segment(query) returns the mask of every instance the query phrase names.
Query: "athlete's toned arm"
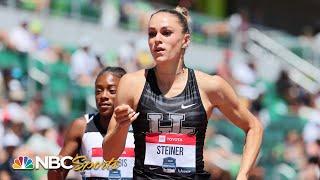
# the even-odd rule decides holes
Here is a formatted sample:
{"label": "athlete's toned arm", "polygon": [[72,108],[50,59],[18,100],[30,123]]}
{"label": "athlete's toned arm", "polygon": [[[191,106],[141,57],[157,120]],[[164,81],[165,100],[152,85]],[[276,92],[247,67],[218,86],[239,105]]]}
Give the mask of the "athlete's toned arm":
{"label": "athlete's toned arm", "polygon": [[263,134],[263,128],[261,123],[256,119],[254,115],[249,112],[247,108],[240,103],[238,98],[233,90],[229,84],[219,76],[205,76],[200,80],[207,82],[201,84],[207,84],[202,86],[207,95],[209,99],[210,103],[212,103],[212,107],[216,107],[234,124],[240,128],[246,133],[246,137],[241,164],[239,172],[237,179],[247,179],[249,171],[254,164],[260,148],[262,140]]}
{"label": "athlete's toned arm", "polygon": [[[134,111],[135,107],[135,99],[134,101],[135,94],[139,93],[139,91],[136,87],[136,74],[125,74],[121,79],[118,86],[117,94],[115,102],[115,109],[112,117],[110,121],[107,134],[104,138],[103,145],[102,144],[103,150],[103,156],[104,160],[110,160],[114,158],[117,159],[122,153],[124,149],[125,144],[129,126],[135,120],[139,114]],[[107,148],[111,146],[113,148]]]}
{"label": "athlete's toned arm", "polygon": [[[60,157],[66,156],[70,156],[75,157],[78,152],[79,148],[81,144],[81,139],[84,133],[86,125],[86,120],[83,118],[79,118],[72,122],[72,123],[68,129],[67,132],[65,139],[64,144],[59,154]],[[49,170],[48,173],[48,180],[61,180],[65,179],[69,171],[70,170],[62,169],[64,168],[60,168],[56,170]],[[68,165],[72,163],[67,161]]]}

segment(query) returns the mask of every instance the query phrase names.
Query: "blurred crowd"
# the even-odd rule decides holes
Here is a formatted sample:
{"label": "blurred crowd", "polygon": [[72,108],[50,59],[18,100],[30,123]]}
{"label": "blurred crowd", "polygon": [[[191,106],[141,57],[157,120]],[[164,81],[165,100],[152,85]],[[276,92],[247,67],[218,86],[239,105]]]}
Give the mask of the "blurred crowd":
{"label": "blurred crowd", "polygon": [[[312,94],[290,80],[287,70],[281,70],[279,76],[275,82],[271,82],[258,76],[256,65],[256,59],[249,58],[245,63],[233,62],[233,52],[227,49],[224,53],[224,58],[218,66],[216,73],[229,82],[233,87],[241,98],[242,103],[264,124],[265,132],[262,146],[260,154],[258,158],[257,166],[251,173],[251,178],[256,179],[319,179],[320,152],[320,91],[316,94]],[[244,134],[230,124],[222,123],[226,118],[217,110],[212,117],[213,121],[209,125],[207,140],[207,162],[212,170],[213,174],[220,174],[222,179],[226,178],[235,177],[240,164],[241,145],[243,142]]]}
{"label": "blurred crowd", "polygon": [[95,107],[93,83],[98,72],[104,67],[109,65],[125,67],[129,71],[134,71],[138,69],[152,65],[152,61],[147,53],[143,51],[138,52],[135,47],[135,43],[129,42],[124,43],[114,54],[110,53],[106,55],[99,54],[91,48],[92,44],[89,37],[85,37],[81,39],[72,47],[64,47],[60,45],[53,44],[41,34],[42,28],[41,23],[36,20],[35,21],[23,20],[16,27],[9,31],[0,30],[0,88],[0,179],[21,179],[25,176],[34,179],[46,176],[46,171],[36,171],[32,173],[24,171],[13,171],[11,167],[13,159],[21,155],[25,155],[32,158],[36,155],[42,157],[46,155],[57,155],[63,143],[63,137],[66,128],[72,120],[88,112],[94,112]]}
{"label": "blurred crowd", "polygon": [[[43,27],[40,21],[33,19],[26,19],[16,24],[18,25],[9,31],[0,30],[0,179],[45,179],[47,170],[27,171],[12,170],[11,166],[14,159],[19,156],[24,155],[32,158],[36,156],[57,155],[63,143],[66,128],[73,119],[95,109],[93,83],[97,73],[102,67],[110,65],[123,67],[129,72],[144,68],[150,67],[154,64],[148,51],[139,41],[129,41],[125,43],[116,50],[111,50],[107,53],[101,53],[92,48],[90,37],[83,37],[71,47],[53,43],[42,35]],[[193,33],[202,33],[207,38],[213,35],[230,36],[233,45],[223,49],[223,58],[212,73],[219,75],[229,82],[241,98],[241,102],[264,124],[265,132],[262,148],[257,161],[257,165],[250,174],[250,179],[318,179],[320,175],[320,92],[312,94],[290,80],[288,72],[283,69],[276,81],[270,81],[258,76],[256,59],[246,54],[246,61],[236,61],[234,48],[243,50],[247,41],[246,34],[250,25],[248,21],[246,12],[241,11],[224,21],[217,23],[208,23],[199,29],[196,21],[192,20]],[[215,179],[232,179],[236,176],[240,163],[244,133],[226,121],[224,116],[217,110],[215,110],[208,124],[205,148],[205,157],[206,169],[214,175]],[[146,25],[150,12],[154,7],[131,0],[120,0],[118,12],[119,26],[131,30],[138,29],[142,30]],[[45,5],[40,5],[35,9],[40,10],[51,2],[45,1]],[[95,4],[103,1],[94,1]]]}

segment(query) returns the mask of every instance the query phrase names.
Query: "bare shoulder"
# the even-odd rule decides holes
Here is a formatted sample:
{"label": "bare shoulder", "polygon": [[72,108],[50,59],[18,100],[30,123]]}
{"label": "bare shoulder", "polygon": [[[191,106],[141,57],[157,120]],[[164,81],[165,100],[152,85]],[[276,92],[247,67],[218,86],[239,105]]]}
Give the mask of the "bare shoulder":
{"label": "bare shoulder", "polygon": [[227,83],[224,79],[217,75],[210,75],[206,73],[196,70],[195,69],[195,73],[197,80],[197,82],[200,88],[205,91],[208,92],[219,91],[224,85],[225,87]]}
{"label": "bare shoulder", "polygon": [[85,117],[80,117],[76,119],[71,123],[71,125],[74,129],[75,128],[79,129],[80,127],[80,129],[86,126],[86,122],[87,124]]}
{"label": "bare shoulder", "polygon": [[135,72],[129,73],[128,73],[123,76],[120,81],[122,84],[123,85],[133,85],[133,86],[137,85],[142,82],[145,81],[145,70],[143,69]]}
{"label": "bare shoulder", "polygon": [[224,79],[217,75],[209,75],[200,71],[196,71],[195,73],[196,75],[199,88],[205,95],[211,103],[214,106],[228,102],[226,100],[232,98],[230,97],[234,97],[235,94],[232,88]]}
{"label": "bare shoulder", "polygon": [[144,85],[146,80],[145,75],[145,69],[143,69],[138,71],[130,73],[125,74],[120,80],[119,86],[118,87],[118,91],[116,99],[116,104],[127,104],[134,108],[135,109],[138,102],[142,93]]}
{"label": "bare shoulder", "polygon": [[86,126],[87,123],[85,118],[84,117],[80,117],[80,118],[75,119],[70,125],[68,129],[67,135],[69,136],[78,137],[82,137],[83,134],[85,130]]}

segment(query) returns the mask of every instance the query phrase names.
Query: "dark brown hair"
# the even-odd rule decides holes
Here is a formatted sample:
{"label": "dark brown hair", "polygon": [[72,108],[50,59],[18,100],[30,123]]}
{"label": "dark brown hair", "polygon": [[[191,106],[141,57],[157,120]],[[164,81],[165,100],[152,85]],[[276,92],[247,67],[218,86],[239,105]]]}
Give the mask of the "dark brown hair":
{"label": "dark brown hair", "polygon": [[161,9],[157,11],[151,15],[150,19],[156,14],[163,12],[168,13],[174,15],[178,18],[179,22],[183,29],[182,33],[190,33],[189,25],[188,20],[188,10],[186,8],[182,8],[178,6],[176,9]]}

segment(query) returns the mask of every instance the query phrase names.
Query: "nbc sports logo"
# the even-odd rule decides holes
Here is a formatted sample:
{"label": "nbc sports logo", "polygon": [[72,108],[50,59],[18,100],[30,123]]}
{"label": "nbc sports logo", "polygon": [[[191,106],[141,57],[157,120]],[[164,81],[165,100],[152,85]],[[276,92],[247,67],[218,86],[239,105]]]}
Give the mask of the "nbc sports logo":
{"label": "nbc sports logo", "polygon": [[[118,166],[115,164],[119,163],[117,160],[113,159],[109,161],[97,162],[92,162],[89,160],[84,156],[78,156],[78,155],[74,158],[70,156],[45,156],[43,157],[35,156],[35,159],[32,160],[30,157],[26,156],[20,156],[14,160],[13,164],[11,165],[14,170],[37,170],[41,168],[48,170],[49,169],[57,169],[61,168],[70,170],[70,169],[74,168],[74,170],[78,171],[82,171],[86,169],[90,169],[95,168],[98,166],[103,169],[114,169],[111,167]],[[68,161],[72,163],[70,165]]]}
{"label": "nbc sports logo", "polygon": [[12,168],[16,170],[30,170],[37,169],[41,168],[41,166],[45,169],[57,169],[61,167],[62,167],[65,169],[72,169],[73,166],[71,165],[66,165],[65,161],[68,160],[72,161],[73,158],[70,156],[65,156],[61,158],[58,156],[45,156],[43,159],[37,156],[35,156],[35,160],[34,161],[30,158],[27,156],[19,156],[19,157],[15,159],[12,165]]}
{"label": "nbc sports logo", "polygon": [[13,165],[12,163],[12,168],[15,169],[26,170],[30,170],[34,168],[32,159],[26,156],[21,156],[15,159]]}

